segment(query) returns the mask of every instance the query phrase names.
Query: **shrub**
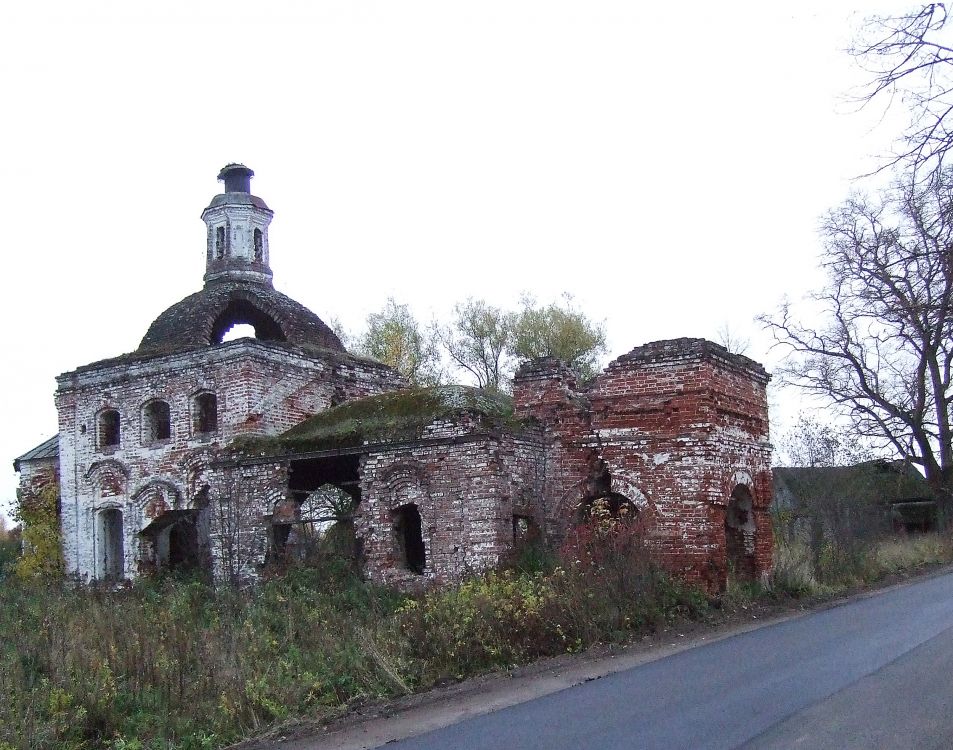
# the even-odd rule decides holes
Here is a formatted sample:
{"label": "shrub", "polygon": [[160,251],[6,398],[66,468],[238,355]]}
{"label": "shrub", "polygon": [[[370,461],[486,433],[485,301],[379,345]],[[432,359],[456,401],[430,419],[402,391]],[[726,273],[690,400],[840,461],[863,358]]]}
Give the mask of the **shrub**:
{"label": "shrub", "polygon": [[60,533],[59,504],[59,484],[52,480],[31,494],[18,491],[18,502],[14,512],[14,520],[22,524],[22,553],[15,567],[16,575],[26,579],[55,579],[62,576],[64,568]]}

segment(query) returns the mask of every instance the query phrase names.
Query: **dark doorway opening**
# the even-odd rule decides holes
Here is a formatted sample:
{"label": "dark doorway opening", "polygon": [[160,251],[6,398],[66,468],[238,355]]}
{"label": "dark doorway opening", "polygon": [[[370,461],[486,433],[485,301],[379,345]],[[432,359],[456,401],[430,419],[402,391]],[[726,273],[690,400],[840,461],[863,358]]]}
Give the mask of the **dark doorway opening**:
{"label": "dark doorway opening", "polygon": [[[166,571],[185,571],[199,568],[201,560],[198,527],[198,510],[170,510],[162,514],[140,532],[141,537],[151,545],[152,561],[156,569]],[[150,563],[147,554],[144,563]]]}
{"label": "dark doorway opening", "polygon": [[735,577],[744,580],[752,580],[756,574],[755,553],[756,525],[753,509],[753,498],[749,489],[743,485],[737,485],[733,491],[725,513],[725,538],[726,560],[729,567],[729,573],[733,573]]}
{"label": "dark doorway opening", "polygon": [[394,512],[394,530],[405,568],[419,575],[423,574],[426,564],[426,552],[422,534],[422,523],[417,504],[409,504],[397,508]]}
{"label": "dark doorway opening", "polygon": [[101,577],[108,581],[115,581],[123,578],[124,562],[123,517],[120,509],[107,509],[100,512],[101,546]]}

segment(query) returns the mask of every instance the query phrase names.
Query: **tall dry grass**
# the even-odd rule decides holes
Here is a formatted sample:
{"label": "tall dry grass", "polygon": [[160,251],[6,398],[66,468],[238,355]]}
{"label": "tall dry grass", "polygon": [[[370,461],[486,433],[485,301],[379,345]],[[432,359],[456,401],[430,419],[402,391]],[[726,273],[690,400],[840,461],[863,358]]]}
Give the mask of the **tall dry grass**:
{"label": "tall dry grass", "polygon": [[212,588],[196,580],[148,580],[119,591],[32,585],[8,579],[0,591],[0,750],[24,750],[108,748],[119,750],[190,750],[214,748],[284,722],[327,717],[354,700],[401,694],[448,678],[455,679],[589,646],[596,641],[619,640],[681,616],[699,616],[707,604],[699,592],[674,582],[649,563],[636,537],[622,527],[581,529],[564,561],[529,549],[523,559],[536,566],[489,573],[412,598],[363,583],[344,562],[325,558],[314,568],[296,569],[249,592]]}

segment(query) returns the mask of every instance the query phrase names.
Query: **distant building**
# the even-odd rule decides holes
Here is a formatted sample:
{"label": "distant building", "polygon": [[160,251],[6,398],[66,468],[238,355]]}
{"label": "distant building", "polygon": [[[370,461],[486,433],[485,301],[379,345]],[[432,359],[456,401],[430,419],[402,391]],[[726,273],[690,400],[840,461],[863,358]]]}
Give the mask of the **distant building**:
{"label": "distant building", "polygon": [[[772,486],[764,369],[755,362],[702,339],[662,341],[636,348],[584,386],[562,362],[546,359],[525,363],[516,374],[512,397],[459,386],[413,389],[390,367],[349,353],[319,317],[273,288],[268,233],[273,211],[250,191],[251,169],[231,163],[218,175],[226,187],[201,214],[208,228],[204,288],[169,308],[153,322],[136,351],[79,368],[57,377],[58,436],[16,459],[22,493],[31,493],[58,476],[64,555],[69,572],[85,580],[128,579],[156,569],[201,566],[219,579],[254,580],[273,562],[288,556],[335,521],[351,526],[360,563],[370,578],[404,587],[446,581],[498,564],[534,536],[557,544],[597,499],[639,515],[655,558],[674,572],[714,590],[724,586],[729,567],[744,576],[759,576],[770,568]],[[222,340],[236,324],[253,325],[255,338]]]}
{"label": "distant building", "polygon": [[808,532],[804,522],[811,520],[829,529],[815,528],[812,533],[831,533],[831,526],[840,524],[848,526],[852,537],[873,536],[889,531],[918,532],[935,530],[938,525],[938,504],[934,493],[920,472],[908,461],[879,459],[846,466],[820,467],[774,467],[774,508],[777,513],[787,514],[797,527],[800,518],[802,530]]}

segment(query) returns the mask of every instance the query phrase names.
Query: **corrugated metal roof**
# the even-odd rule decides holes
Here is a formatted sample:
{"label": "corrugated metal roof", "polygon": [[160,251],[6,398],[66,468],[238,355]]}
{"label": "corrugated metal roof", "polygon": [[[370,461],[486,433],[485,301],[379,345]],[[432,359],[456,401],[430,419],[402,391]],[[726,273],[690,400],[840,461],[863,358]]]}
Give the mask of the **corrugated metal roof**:
{"label": "corrugated metal roof", "polygon": [[58,457],[58,435],[55,435],[29,451],[15,459],[13,463],[15,471],[19,471],[20,462],[54,458]]}

